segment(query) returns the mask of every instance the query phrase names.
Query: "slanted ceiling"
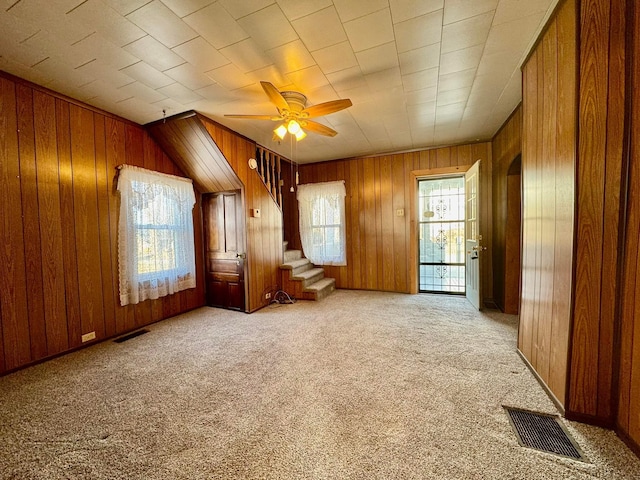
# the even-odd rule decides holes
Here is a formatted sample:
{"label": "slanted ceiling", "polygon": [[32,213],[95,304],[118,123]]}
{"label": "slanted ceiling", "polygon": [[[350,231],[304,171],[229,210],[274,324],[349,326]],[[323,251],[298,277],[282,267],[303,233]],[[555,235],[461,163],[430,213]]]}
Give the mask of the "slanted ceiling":
{"label": "slanted ceiling", "polygon": [[198,190],[202,193],[237,190],[242,188],[242,183],[223,154],[207,131],[199,115],[193,111],[185,113],[152,123],[147,125],[147,129],[154,139],[183,171],[186,175],[192,179]]}

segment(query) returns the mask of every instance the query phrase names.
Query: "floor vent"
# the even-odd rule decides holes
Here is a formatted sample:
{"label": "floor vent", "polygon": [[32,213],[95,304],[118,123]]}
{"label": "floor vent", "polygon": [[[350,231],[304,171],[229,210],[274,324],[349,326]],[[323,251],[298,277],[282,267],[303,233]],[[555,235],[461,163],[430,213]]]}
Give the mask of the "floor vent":
{"label": "floor vent", "polygon": [[129,340],[149,332],[150,331],[146,329],[142,329],[137,331],[136,331],[126,335],[120,337],[114,340],[115,343],[122,343]]}
{"label": "floor vent", "polygon": [[521,446],[530,448],[585,462],[587,461],[578,446],[559,419],[557,415],[544,414],[518,409],[508,407],[504,407],[508,414],[510,422]]}

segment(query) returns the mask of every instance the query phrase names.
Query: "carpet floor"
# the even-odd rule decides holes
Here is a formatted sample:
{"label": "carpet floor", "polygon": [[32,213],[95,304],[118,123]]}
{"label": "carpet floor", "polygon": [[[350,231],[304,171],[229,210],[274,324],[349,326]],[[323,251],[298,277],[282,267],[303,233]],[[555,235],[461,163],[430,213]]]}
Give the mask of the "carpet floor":
{"label": "carpet floor", "polygon": [[586,463],[520,447],[502,405],[554,414],[555,408],[516,353],[517,318],[492,311],[477,312],[461,297],[338,290],[322,302],[301,302],[291,305],[273,305],[250,315],[206,307],[147,327],[150,332],[122,343],[104,342],[0,378],[0,479],[564,479],[640,479],[640,462],[613,432],[562,420],[588,459]]}

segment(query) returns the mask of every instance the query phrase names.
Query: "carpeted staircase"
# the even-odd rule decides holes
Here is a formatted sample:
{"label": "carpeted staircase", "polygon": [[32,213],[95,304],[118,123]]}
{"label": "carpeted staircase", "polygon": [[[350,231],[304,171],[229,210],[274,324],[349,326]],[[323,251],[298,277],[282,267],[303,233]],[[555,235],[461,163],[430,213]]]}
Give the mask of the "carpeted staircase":
{"label": "carpeted staircase", "polygon": [[325,277],[323,268],[315,267],[308,259],[303,257],[301,250],[287,250],[287,242],[284,242],[284,262],[280,267],[282,289],[291,296],[297,299],[315,300],[316,301],[323,299],[335,290],[335,279]]}

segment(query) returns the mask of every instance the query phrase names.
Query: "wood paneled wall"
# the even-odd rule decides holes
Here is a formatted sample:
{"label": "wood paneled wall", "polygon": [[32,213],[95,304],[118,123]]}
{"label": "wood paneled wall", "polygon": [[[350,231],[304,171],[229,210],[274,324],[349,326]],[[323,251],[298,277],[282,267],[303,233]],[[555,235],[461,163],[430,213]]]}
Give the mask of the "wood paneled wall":
{"label": "wood paneled wall", "polygon": [[625,87],[625,4],[630,3],[623,0],[583,0],[580,4],[579,126],[577,183],[575,285],[569,393],[567,415],[576,418],[609,425],[613,419],[613,386],[616,301],[619,289],[618,280],[618,258],[621,179],[624,137]]}
{"label": "wood paneled wall", "polygon": [[[463,173],[478,159],[482,160],[482,183],[483,209],[481,214],[483,243],[490,247],[492,231],[491,220],[491,143],[479,143],[407,153],[370,157],[357,158],[312,164],[299,165],[300,184],[344,180],[347,194],[345,203],[346,217],[347,265],[324,267],[327,276],[335,278],[337,288],[376,290],[411,293],[417,292],[417,252],[416,221],[411,214],[417,202],[415,185],[416,177],[455,172]],[[490,250],[482,258],[483,299],[492,301],[492,279]],[[297,204],[288,207],[287,202],[295,202],[295,195],[285,192],[285,211],[295,212],[297,219],[285,222],[296,230],[287,234],[293,246],[300,246],[297,218]],[[396,216],[396,209],[404,209],[405,216]]]}
{"label": "wood paneled wall", "polygon": [[[509,217],[508,202],[512,202],[511,208],[519,208],[519,204],[514,206],[515,200],[508,197],[508,180],[509,170],[513,162],[522,153],[522,108],[520,104],[492,140],[493,169],[492,173],[493,241],[492,247],[493,255],[493,293],[495,302],[502,311],[513,314],[517,314],[519,301],[520,251],[520,231],[507,233],[507,229]],[[517,259],[518,263],[507,261],[513,258]]]}
{"label": "wood paneled wall", "polygon": [[119,200],[114,183],[117,165],[125,163],[172,174],[182,174],[142,128],[0,73],[0,374],[81,346],[81,335],[95,331],[97,342],[205,304],[202,262],[202,237],[200,204],[194,210],[198,287],[173,295],[123,308],[119,305],[117,251],[117,212]]}
{"label": "wood paneled wall", "polygon": [[[283,227],[282,212],[264,184],[257,170],[253,170],[248,167],[248,160],[256,155],[256,143],[249,140],[205,117],[199,117],[244,186],[243,192],[246,216],[247,236],[247,275],[244,280],[247,285],[247,311],[252,312],[268,304],[265,294],[269,292],[273,293],[278,289],[279,275],[279,267],[282,263],[283,251]],[[252,209],[261,209],[261,217],[253,217],[249,214]]]}
{"label": "wood paneled wall", "polygon": [[626,229],[622,263],[623,272],[621,290],[619,360],[619,372],[617,397],[618,407],[616,423],[618,430],[640,456],[640,91],[637,87],[640,83],[640,7],[636,5],[628,10],[629,54],[628,63],[630,75],[627,77],[635,88],[628,88],[628,132],[630,136],[629,148],[625,156],[628,160],[628,168],[623,169],[629,179],[627,195],[628,201],[626,211]]}
{"label": "wood paneled wall", "polygon": [[565,405],[569,343],[571,324],[573,233],[575,185],[576,116],[576,0],[566,0],[549,24],[540,41],[523,68],[522,229],[522,258],[520,320],[518,348],[560,404]]}

